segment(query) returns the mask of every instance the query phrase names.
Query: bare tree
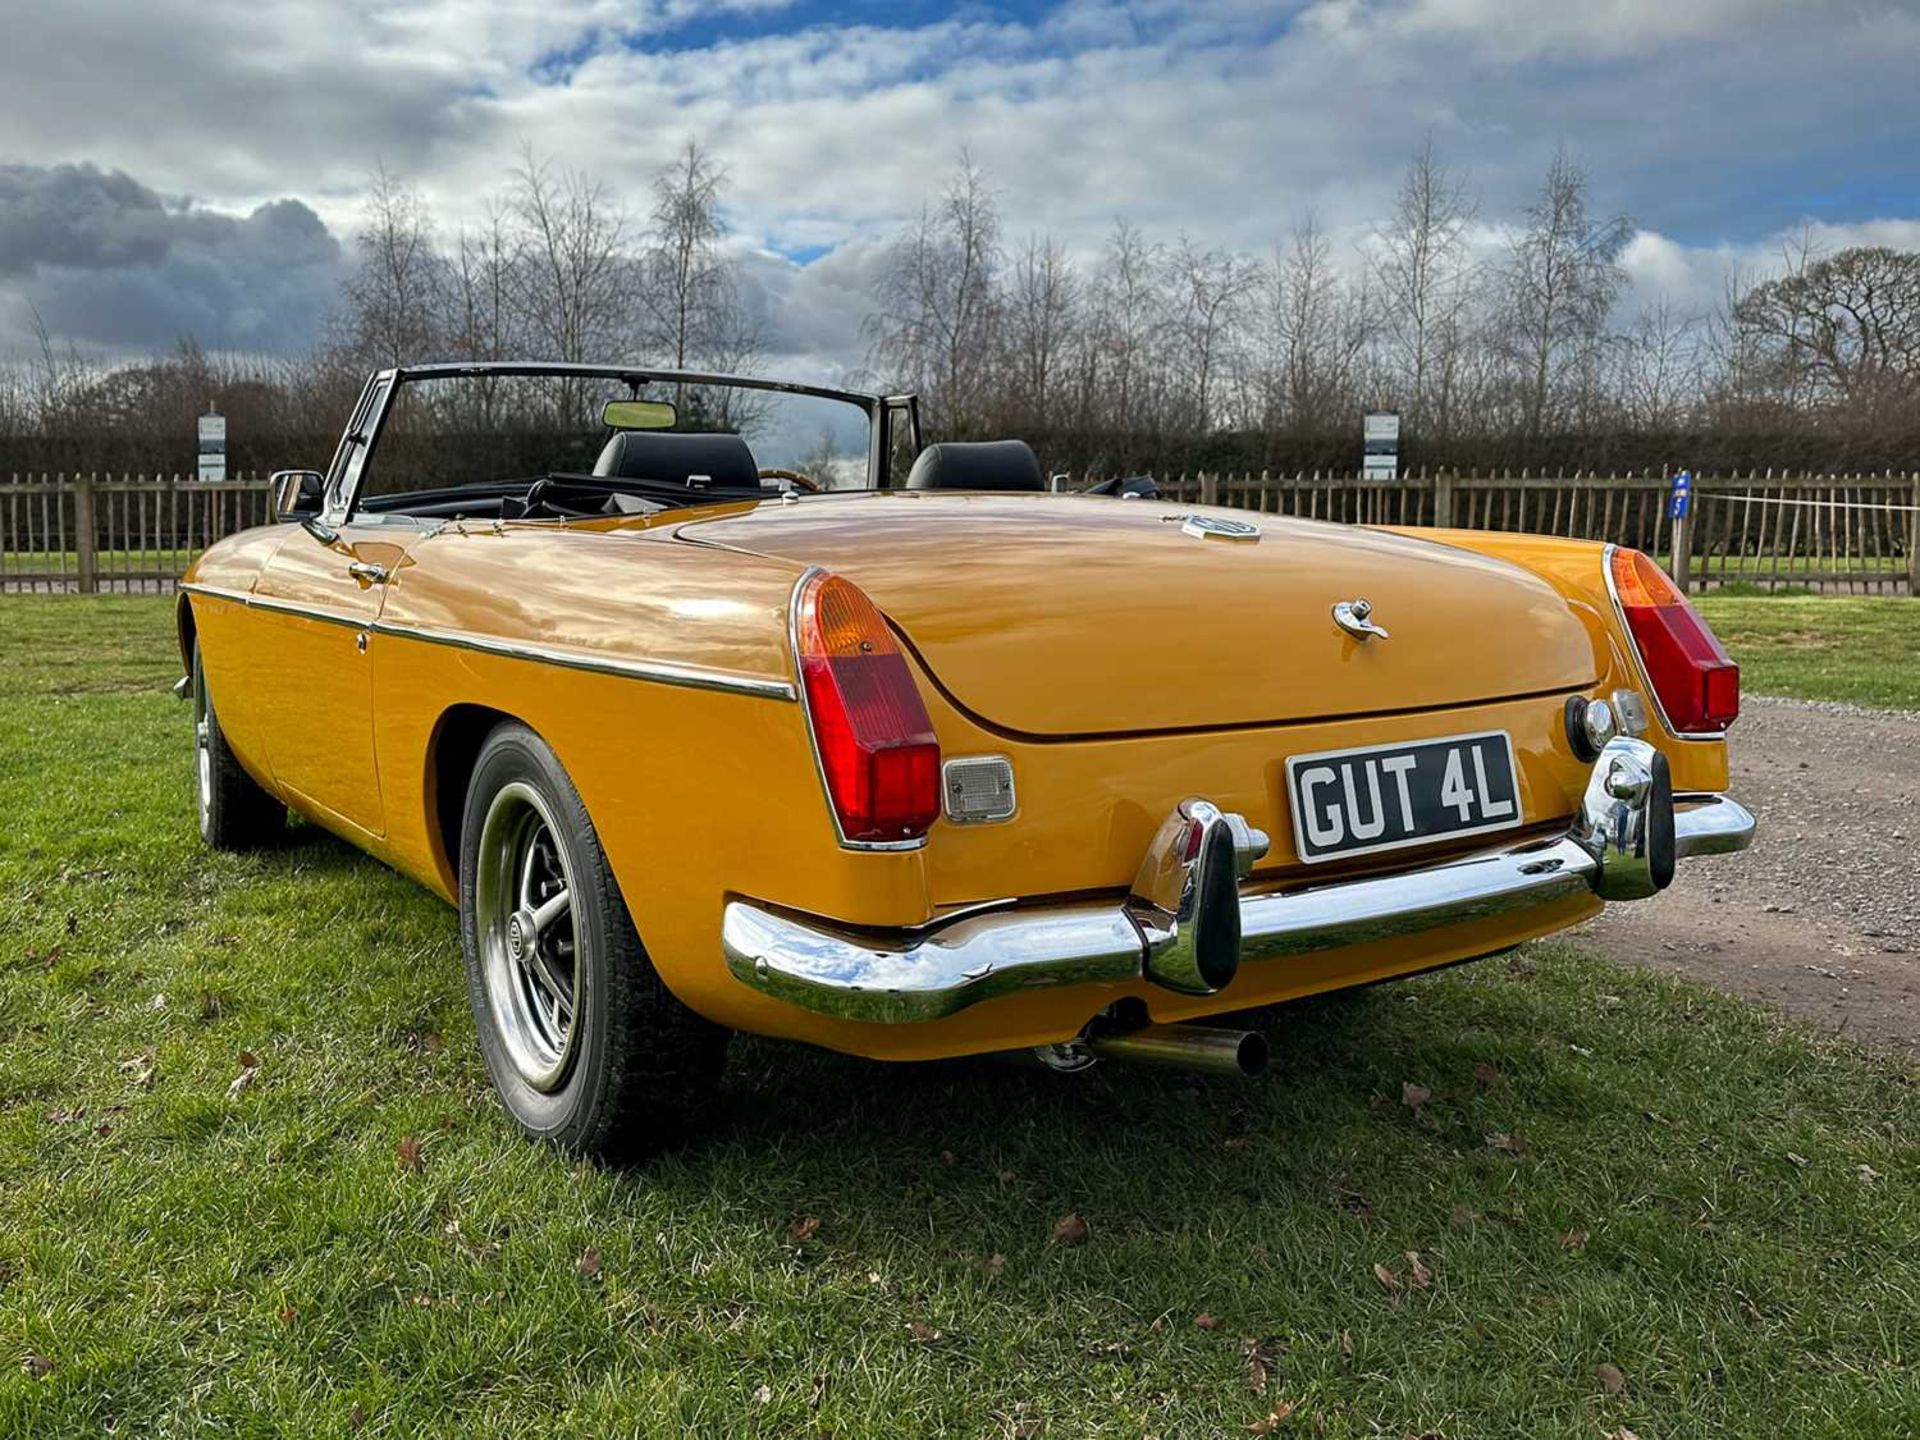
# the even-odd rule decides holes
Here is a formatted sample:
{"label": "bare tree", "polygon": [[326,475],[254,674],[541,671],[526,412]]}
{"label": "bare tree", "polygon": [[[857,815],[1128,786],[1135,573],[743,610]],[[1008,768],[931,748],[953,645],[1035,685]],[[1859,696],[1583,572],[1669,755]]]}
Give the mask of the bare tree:
{"label": "bare tree", "polygon": [[1238,360],[1237,349],[1243,322],[1243,301],[1257,284],[1258,268],[1242,257],[1223,250],[1200,251],[1184,232],[1170,258],[1174,337],[1187,428],[1204,435],[1212,426],[1225,371]]}
{"label": "bare tree", "polygon": [[1016,417],[1044,428],[1060,421],[1060,395],[1071,346],[1076,342],[1080,285],[1063,247],[1051,236],[1028,236],[1015,257],[1005,307],[1004,331],[1008,349]]}
{"label": "bare tree", "polygon": [[1677,429],[1698,397],[1702,370],[1701,317],[1696,313],[1679,311],[1664,294],[1640,311],[1626,331],[1613,338],[1611,391],[1620,421],[1625,427],[1654,433]]}
{"label": "bare tree", "polygon": [[1365,301],[1347,294],[1333,265],[1331,244],[1310,214],[1296,224],[1284,252],[1276,254],[1268,286],[1270,339],[1278,362],[1273,389],[1287,425],[1298,433],[1322,433],[1353,420],[1360,403],[1355,384],[1356,373],[1370,337]]}
{"label": "bare tree", "polygon": [[637,269],[628,249],[628,223],[623,211],[598,182],[582,172],[540,161],[529,146],[512,178],[508,210],[519,228],[518,261],[512,268],[515,310],[521,334],[547,358],[567,362],[625,358],[635,351]]}
{"label": "bare tree", "polygon": [[[1110,235],[1093,282],[1090,348],[1090,372],[1104,402],[1090,407],[1093,421],[1123,437],[1156,430],[1160,422],[1159,401],[1164,371],[1154,358],[1167,324],[1167,301],[1163,291],[1164,252],[1128,222],[1117,221]],[[1117,459],[1125,464],[1130,458],[1126,444]]]}
{"label": "bare tree", "polygon": [[983,418],[988,377],[993,367],[998,314],[999,212],[986,176],[963,149],[957,169],[937,205],[923,209],[914,227],[894,242],[881,275],[877,310],[868,320],[871,366],[894,381],[919,387],[932,429],[950,435],[970,434]]}
{"label": "bare tree", "polygon": [[649,341],[660,356],[678,368],[717,363],[718,357],[737,348],[743,327],[734,264],[722,249],[727,230],[720,210],[726,174],[691,138],[676,159],[655,177],[651,230],[645,253],[644,301],[649,314]]}
{"label": "bare tree", "polygon": [[1855,247],[1807,263],[1783,276],[1755,286],[1737,304],[1733,316],[1742,333],[1751,338],[1779,376],[1811,404],[1832,407],[1865,418],[1910,405],[1920,396],[1920,254],[1881,247]]}
{"label": "bare tree", "polygon": [[1536,439],[1552,417],[1557,387],[1594,358],[1607,317],[1625,278],[1616,261],[1631,229],[1624,217],[1598,222],[1588,215],[1587,179],[1562,146],[1552,160],[1540,194],[1526,212],[1527,224],[1512,240],[1504,275],[1503,341],[1514,362],[1521,430]]}
{"label": "bare tree", "polygon": [[1441,439],[1452,433],[1460,362],[1474,280],[1466,239],[1476,209],[1463,180],[1454,176],[1436,154],[1431,134],[1409,164],[1390,222],[1377,235],[1373,268],[1384,310],[1384,337],[1397,400],[1415,429]]}
{"label": "bare tree", "polygon": [[358,263],[347,285],[345,313],[337,318],[336,348],[345,351],[359,367],[396,365],[417,360],[437,349],[438,331],[436,320],[442,306],[443,266],[434,247],[432,222],[424,200],[417,188],[393,175],[381,164],[372,177],[362,226],[356,241]]}
{"label": "bare tree", "polygon": [[462,227],[450,265],[446,291],[446,310],[441,327],[451,350],[464,359],[501,359],[515,352],[518,327],[514,311],[515,270],[521,261],[519,240],[512,230],[511,216],[502,204],[490,201],[484,221],[473,227]]}

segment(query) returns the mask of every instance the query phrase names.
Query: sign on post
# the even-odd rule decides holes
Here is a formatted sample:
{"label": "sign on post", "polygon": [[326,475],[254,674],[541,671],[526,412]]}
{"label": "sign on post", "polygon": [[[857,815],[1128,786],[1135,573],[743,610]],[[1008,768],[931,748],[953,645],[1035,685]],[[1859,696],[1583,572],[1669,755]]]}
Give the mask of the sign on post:
{"label": "sign on post", "polygon": [[198,479],[203,482],[226,480],[226,418],[211,411],[198,419]]}
{"label": "sign on post", "polygon": [[1398,448],[1400,433],[1400,414],[1396,411],[1375,411],[1366,413],[1363,420],[1363,479],[1367,481],[1392,481],[1398,478]]}
{"label": "sign on post", "polygon": [[1669,572],[1676,587],[1684,594],[1690,587],[1691,519],[1692,477],[1690,471],[1682,470],[1673,477],[1668,516],[1671,523],[1671,557]]}
{"label": "sign on post", "polygon": [[1675,475],[1672,482],[1669,511],[1669,520],[1684,520],[1690,517],[1692,477],[1690,471],[1682,470]]}

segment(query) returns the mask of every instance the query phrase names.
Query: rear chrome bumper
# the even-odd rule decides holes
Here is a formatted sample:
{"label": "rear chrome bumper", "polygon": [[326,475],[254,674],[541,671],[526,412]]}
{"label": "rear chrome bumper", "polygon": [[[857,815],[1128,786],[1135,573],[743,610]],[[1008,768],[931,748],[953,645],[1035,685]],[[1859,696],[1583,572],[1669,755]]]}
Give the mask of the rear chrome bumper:
{"label": "rear chrome bumper", "polygon": [[1361,944],[1543,906],[1586,890],[1608,899],[1642,899],[1670,883],[1678,859],[1746,849],[1756,829],[1752,814],[1724,794],[1671,794],[1664,757],[1640,740],[1611,740],[1595,763],[1580,812],[1567,834],[1460,857],[1414,871],[1288,890],[1246,888],[1236,881],[1266,847],[1266,836],[1203,801],[1189,799],[1168,816],[1127,899],[981,909],[914,931],[866,932],[738,899],[724,909],[722,941],[729,969],[742,983],[815,1013],[882,1024],[935,1020],[991,998],[1030,988],[1145,978],[1182,993],[1209,993],[1229,983],[1238,965]]}

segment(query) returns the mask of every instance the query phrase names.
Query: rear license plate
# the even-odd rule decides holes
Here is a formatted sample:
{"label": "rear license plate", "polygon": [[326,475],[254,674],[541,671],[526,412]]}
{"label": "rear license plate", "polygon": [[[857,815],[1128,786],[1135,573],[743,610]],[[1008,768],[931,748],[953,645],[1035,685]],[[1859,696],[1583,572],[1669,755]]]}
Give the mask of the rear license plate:
{"label": "rear license plate", "polygon": [[1286,768],[1297,855],[1306,864],[1385,851],[1519,826],[1522,820],[1511,740],[1507,732],[1495,731],[1409,743],[1290,756]]}

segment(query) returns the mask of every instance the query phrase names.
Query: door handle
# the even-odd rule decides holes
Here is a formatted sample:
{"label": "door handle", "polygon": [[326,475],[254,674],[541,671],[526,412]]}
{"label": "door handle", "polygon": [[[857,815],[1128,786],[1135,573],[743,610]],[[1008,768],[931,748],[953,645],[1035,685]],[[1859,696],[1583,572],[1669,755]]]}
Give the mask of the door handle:
{"label": "door handle", "polygon": [[389,576],[388,568],[376,563],[356,560],[350,563],[347,568],[348,574],[364,586],[387,583]]}

